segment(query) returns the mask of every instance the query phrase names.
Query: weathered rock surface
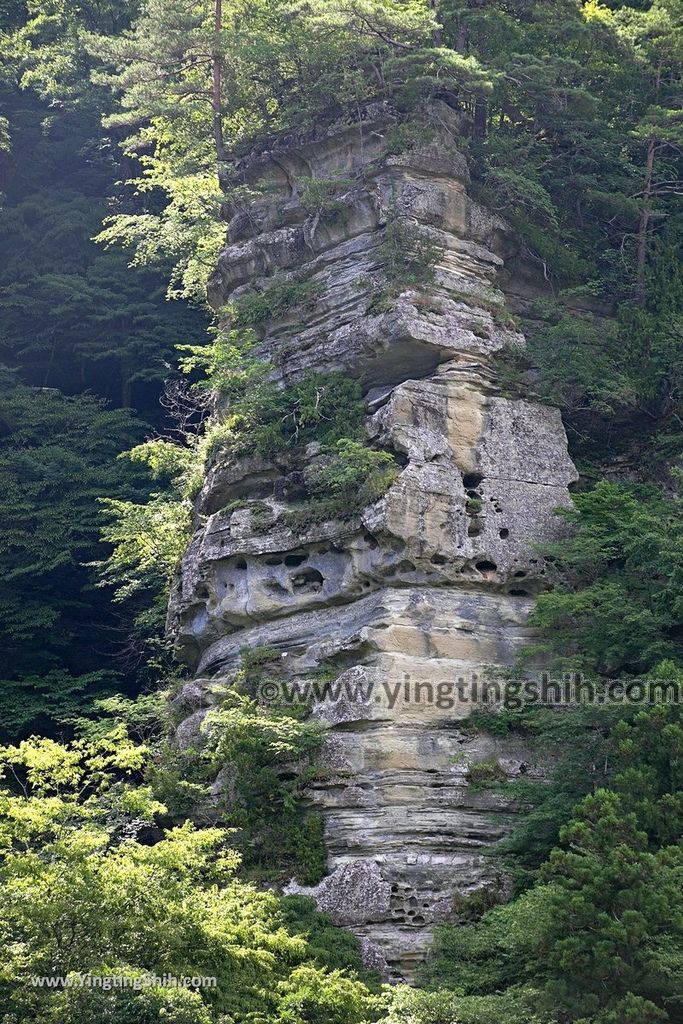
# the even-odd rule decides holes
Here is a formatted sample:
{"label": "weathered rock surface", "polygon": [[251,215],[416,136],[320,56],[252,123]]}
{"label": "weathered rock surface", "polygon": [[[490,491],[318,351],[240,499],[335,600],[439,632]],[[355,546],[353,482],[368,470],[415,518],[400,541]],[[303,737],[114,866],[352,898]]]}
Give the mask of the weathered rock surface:
{"label": "weathered rock surface", "polygon": [[[283,467],[255,458],[216,461],[198,501],[198,525],[175,588],[169,620],[181,655],[201,678],[179,697],[189,715],[179,738],[186,743],[212,699],[214,681],[226,682],[239,665],[241,648],[265,645],[280,650],[289,680],[304,680],[323,665],[336,670],[336,699],[319,700],[312,713],[328,726],[324,778],[310,787],[310,802],[325,815],[329,875],[309,892],[340,923],[362,935],[369,955],[408,976],[430,942],[431,924],[452,914],[454,897],[488,885],[503,885],[488,855],[508,832],[517,809],[505,793],[471,786],[471,765],[487,761],[508,778],[537,770],[519,744],[472,733],[463,726],[491,666],[508,666],[529,635],[528,615],[551,570],[536,552],[537,543],[557,536],[560,526],[553,509],[568,502],[567,485],[576,478],[558,411],[501,391],[496,381],[494,353],[524,343],[498,285],[507,226],[469,199],[467,164],[458,149],[458,119],[445,105],[435,105],[430,136],[422,147],[387,156],[386,136],[394,115],[384,106],[368,110],[361,126],[344,126],[252,159],[244,178],[266,187],[248,211],[231,211],[229,240],[209,289],[217,308],[248,290],[282,280],[314,280],[319,288],[316,304],[260,326],[259,354],[270,359],[285,383],[308,370],[347,372],[362,379],[369,400],[368,436],[400,459],[401,473],[384,497],[347,522],[316,522],[294,532],[285,517],[291,501]],[[380,252],[388,217],[397,215],[429,232],[441,251],[430,289],[409,288],[379,310],[375,301],[382,279]],[[329,219],[305,212],[300,196],[307,178],[352,177],[340,199],[346,213]]]}

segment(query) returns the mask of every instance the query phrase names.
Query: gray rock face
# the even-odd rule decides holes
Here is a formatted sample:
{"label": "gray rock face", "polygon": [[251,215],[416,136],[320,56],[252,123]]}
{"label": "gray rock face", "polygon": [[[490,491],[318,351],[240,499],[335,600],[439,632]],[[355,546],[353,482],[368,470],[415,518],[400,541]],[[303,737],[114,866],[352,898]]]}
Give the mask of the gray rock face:
{"label": "gray rock face", "polygon": [[[294,532],[285,516],[291,505],[285,468],[257,458],[215,461],[198,500],[198,525],[174,589],[169,619],[179,652],[199,677],[178,699],[191,715],[180,728],[180,742],[188,743],[212,698],[215,683],[226,684],[240,664],[240,649],[265,645],[281,651],[285,679],[298,683],[325,666],[332,690],[315,694],[312,714],[327,726],[323,777],[310,787],[309,800],[325,817],[329,875],[311,890],[292,883],[287,891],[308,893],[339,922],[361,935],[369,957],[408,978],[430,942],[432,924],[453,914],[454,900],[483,886],[505,887],[487,855],[508,832],[519,809],[503,792],[472,786],[473,766],[484,761],[505,778],[539,771],[519,743],[470,732],[464,725],[492,669],[509,665],[529,636],[528,614],[551,572],[534,547],[561,530],[553,509],[568,503],[567,485],[576,478],[558,411],[500,391],[492,358],[497,351],[525,343],[508,312],[498,283],[507,225],[469,199],[467,164],[458,149],[458,118],[446,105],[435,104],[430,135],[422,147],[388,156],[386,142],[393,115],[385,106],[369,109],[361,126],[342,126],[253,159],[245,171],[247,181],[261,181],[262,193],[248,211],[229,211],[230,234],[209,289],[216,308],[254,287],[282,280],[312,280],[320,288],[314,305],[261,324],[257,353],[270,360],[285,383],[308,371],[344,371],[363,380],[369,402],[368,436],[400,458],[401,472],[384,497],[348,521],[312,522]],[[440,251],[434,282],[426,289],[409,288],[379,310],[373,300],[383,280],[380,253],[389,217],[397,215],[430,234]],[[300,201],[307,178],[348,178],[340,197],[344,216],[310,215]]]}

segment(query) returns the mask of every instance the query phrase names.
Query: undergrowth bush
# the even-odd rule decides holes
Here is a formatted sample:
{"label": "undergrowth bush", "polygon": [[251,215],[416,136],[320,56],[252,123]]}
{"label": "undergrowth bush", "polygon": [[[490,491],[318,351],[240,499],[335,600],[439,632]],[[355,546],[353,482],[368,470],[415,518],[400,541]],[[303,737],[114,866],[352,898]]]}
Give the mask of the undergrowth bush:
{"label": "undergrowth bush", "polygon": [[428,230],[420,228],[402,215],[393,207],[388,214],[383,241],[377,249],[388,296],[395,296],[410,287],[423,288],[432,284],[435,278],[435,266],[441,255],[442,249]]}
{"label": "undergrowth bush", "polygon": [[303,207],[311,216],[321,218],[332,223],[343,223],[350,208],[337,197],[354,187],[355,183],[353,179],[340,177],[329,178],[307,178],[303,185],[300,198]]}
{"label": "undergrowth bush", "polygon": [[[319,724],[306,719],[306,707],[262,707],[252,698],[232,687],[222,694],[219,705],[208,713],[201,728],[187,748],[181,751],[174,743],[162,745],[160,757],[149,773],[153,791],[177,819],[187,815],[236,830],[232,842],[241,855],[245,872],[260,878],[288,878],[293,874],[304,884],[316,883],[324,872],[326,858],[321,817],[303,810],[298,802],[303,789],[319,772],[315,759],[323,738]],[[238,685],[250,677],[249,690],[272,660],[266,648],[262,661],[257,650],[252,663],[238,677]]]}
{"label": "undergrowth bush", "polygon": [[321,286],[316,282],[278,281],[261,291],[250,291],[240,296],[231,303],[229,310],[233,324],[238,328],[244,328],[270,320],[279,320],[294,310],[308,306],[320,294]]}
{"label": "undergrowth bush", "polygon": [[359,514],[363,508],[379,499],[396,479],[399,471],[395,459],[390,453],[373,449],[358,441],[342,438],[326,452],[306,476],[307,487],[311,498],[298,507],[288,511],[285,517],[288,525],[294,528],[302,528],[313,523],[334,519],[348,520]]}
{"label": "undergrowth bush", "polygon": [[395,125],[388,129],[385,135],[386,152],[390,155],[396,155],[426,144],[431,140],[434,134],[434,129],[427,125],[409,120]]}

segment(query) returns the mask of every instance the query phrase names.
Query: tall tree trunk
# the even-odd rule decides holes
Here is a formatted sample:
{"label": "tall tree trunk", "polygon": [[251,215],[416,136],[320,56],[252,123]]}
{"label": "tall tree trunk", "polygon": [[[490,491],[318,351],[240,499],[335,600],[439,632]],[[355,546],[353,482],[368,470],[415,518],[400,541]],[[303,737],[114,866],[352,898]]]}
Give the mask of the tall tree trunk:
{"label": "tall tree trunk", "polygon": [[484,96],[476,96],[475,103],[473,129],[473,139],[476,141],[482,141],[486,139],[487,133],[488,111],[488,102]]}
{"label": "tall tree trunk", "polygon": [[651,203],[656,142],[655,138],[648,141],[645,180],[638,232],[636,287],[636,301],[642,306],[645,296],[645,276],[647,260],[648,236],[648,230],[651,213]]}
{"label": "tall tree trunk", "polygon": [[455,46],[456,52],[464,56],[466,55],[468,34],[467,31],[467,26],[464,18],[461,18],[458,28],[458,32]]}
{"label": "tall tree trunk", "polygon": [[[432,42],[435,47],[442,47],[442,33],[441,28],[435,28],[432,33]],[[429,0],[429,7],[434,13],[438,20],[438,0]]]}
{"label": "tall tree trunk", "polygon": [[215,0],[214,35],[214,46],[212,58],[212,91],[213,125],[214,139],[218,162],[223,162],[225,155],[221,102],[221,88],[222,84],[221,61],[222,4],[222,0]]}

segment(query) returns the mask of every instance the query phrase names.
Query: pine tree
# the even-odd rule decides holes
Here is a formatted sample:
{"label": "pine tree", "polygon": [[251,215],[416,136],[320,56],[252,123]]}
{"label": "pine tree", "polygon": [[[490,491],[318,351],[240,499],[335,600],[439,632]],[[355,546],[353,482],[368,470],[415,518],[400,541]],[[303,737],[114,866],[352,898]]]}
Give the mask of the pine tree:
{"label": "pine tree", "polygon": [[118,453],[140,435],[140,426],[125,412],[107,409],[92,397],[66,398],[53,389],[31,389],[20,384],[5,370],[0,379],[0,488],[1,498],[0,561],[3,589],[0,599],[0,641],[3,651],[2,709],[0,730],[14,735],[39,717],[43,724],[74,712],[73,695],[83,705],[118,668],[108,594],[94,590],[95,574],[85,565],[104,552],[99,540],[101,521],[97,499],[104,494],[134,495],[141,492],[131,468],[117,459]]}
{"label": "pine tree", "polygon": [[658,228],[667,214],[667,199],[683,193],[683,170],[680,165],[683,143],[683,113],[680,108],[683,101],[683,4],[678,0],[657,0],[642,14],[622,11],[623,31],[632,41],[644,67],[647,79],[649,105],[634,130],[634,135],[645,147],[644,170],[642,188],[638,194],[640,213],[637,235],[637,253],[635,295],[638,305],[643,305],[646,297],[646,271],[652,231]]}

